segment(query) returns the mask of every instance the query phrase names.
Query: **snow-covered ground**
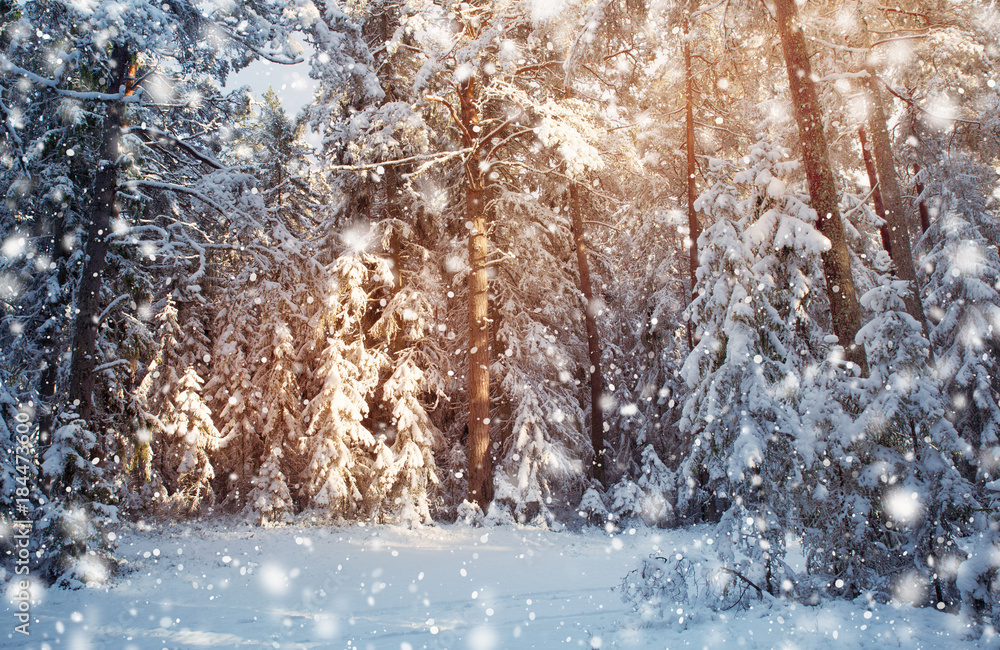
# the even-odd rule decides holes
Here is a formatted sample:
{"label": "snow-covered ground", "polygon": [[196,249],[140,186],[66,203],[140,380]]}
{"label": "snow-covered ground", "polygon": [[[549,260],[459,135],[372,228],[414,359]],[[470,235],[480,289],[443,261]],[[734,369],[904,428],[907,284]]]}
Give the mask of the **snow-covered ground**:
{"label": "snow-covered ground", "polygon": [[[272,529],[196,524],[123,530],[118,553],[127,557],[132,570],[103,587],[72,591],[45,589],[34,605],[30,639],[14,633],[10,622],[0,639],[0,646],[24,648],[181,648],[267,646],[278,648],[477,649],[584,647],[663,648],[973,648],[958,617],[928,609],[838,601],[810,607],[785,603],[738,613],[699,613],[692,619],[640,626],[612,588],[657,545],[666,552],[695,543],[703,530],[627,530],[613,536],[594,529],[581,533],[509,527],[477,528],[459,524],[409,529],[397,526],[291,527]],[[4,620],[14,621],[9,599],[4,601]]]}

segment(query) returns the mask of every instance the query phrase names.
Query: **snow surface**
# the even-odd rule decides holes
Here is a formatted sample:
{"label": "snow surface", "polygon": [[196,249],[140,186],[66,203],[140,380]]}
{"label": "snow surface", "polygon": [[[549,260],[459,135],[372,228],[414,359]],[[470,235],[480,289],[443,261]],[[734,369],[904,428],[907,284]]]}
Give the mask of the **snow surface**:
{"label": "snow surface", "polygon": [[[70,591],[51,589],[38,592],[29,642],[8,627],[0,639],[0,647],[37,648],[212,648],[267,645],[277,648],[475,649],[584,647],[661,648],[973,648],[957,616],[906,605],[835,601],[809,606],[784,603],[743,612],[698,613],[693,622],[668,621],[643,625],[620,600],[616,587],[626,573],[657,546],[663,553],[698,545],[711,529],[700,527],[675,530],[629,529],[612,535],[595,528],[581,532],[560,532],[518,527],[477,528],[460,524],[423,527],[374,526],[254,528],[244,524],[194,524],[131,528],[121,532],[118,555],[127,557],[131,571],[106,586]],[[14,621],[9,599],[4,598],[5,620]]]}

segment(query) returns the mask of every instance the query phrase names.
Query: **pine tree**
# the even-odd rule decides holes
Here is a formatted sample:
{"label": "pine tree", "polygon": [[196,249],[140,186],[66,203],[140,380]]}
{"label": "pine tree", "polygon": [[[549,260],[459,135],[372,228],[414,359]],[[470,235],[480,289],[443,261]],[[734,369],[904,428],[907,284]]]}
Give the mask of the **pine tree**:
{"label": "pine tree", "polygon": [[215,476],[208,454],[212,451],[220,436],[213,420],[213,415],[202,395],[203,381],[193,363],[192,342],[177,322],[178,314],[171,294],[157,319],[161,322],[158,334],[162,344],[139,393],[145,397],[148,421],[151,425],[153,461],[166,492],[159,495],[169,509],[181,515],[197,514],[206,506],[214,505],[214,493],[211,483]]}
{"label": "pine tree", "polygon": [[295,371],[296,353],[290,328],[280,321],[270,333],[272,346],[268,358],[254,378],[253,385],[262,390],[260,416],[263,453],[262,463],[257,470],[248,499],[250,508],[265,522],[287,521],[294,512],[295,506],[288,478],[297,474],[302,466],[296,455],[303,438],[303,424],[300,387]]}
{"label": "pine tree", "polygon": [[1000,469],[1000,417],[997,357],[997,333],[1000,329],[1000,258],[976,226],[945,197],[942,206],[943,212],[933,223],[921,241],[923,278],[927,305],[932,317],[931,340],[937,359],[937,371],[942,389],[950,401],[943,406],[965,443],[964,458],[973,465],[980,481],[988,482],[996,478]]}
{"label": "pine tree", "polygon": [[258,433],[260,420],[253,399],[254,387],[249,367],[247,333],[242,331],[243,323],[234,322],[233,312],[245,314],[239,306],[231,303],[220,310],[216,320],[218,334],[213,346],[211,372],[203,392],[209,396],[220,437],[217,451],[211,457],[212,464],[222,472],[222,485],[216,490],[233,507],[240,508],[245,504],[250,492],[250,482],[257,472],[263,448],[261,437]]}
{"label": "pine tree", "polygon": [[[391,282],[391,271],[384,261],[369,255],[348,252],[335,261],[332,272],[337,284],[328,299],[328,317],[317,333],[325,339],[318,376],[322,382],[319,393],[311,398],[305,412],[308,427],[300,449],[307,461],[301,476],[302,483],[301,494],[307,508],[315,508],[337,517],[367,516],[373,505],[364,492],[372,479],[371,454],[376,449],[376,440],[363,421],[369,410],[369,399],[378,379],[383,358],[366,347],[364,321],[368,308],[368,283],[370,274],[382,282]],[[375,265],[374,273],[366,266],[368,262]]]}
{"label": "pine tree", "polygon": [[[858,421],[863,432],[854,445],[858,464],[859,493],[868,495],[871,502],[866,536],[852,540],[845,545],[860,550],[881,536],[889,555],[884,561],[906,566],[909,562],[935,586],[934,602],[954,603],[950,580],[934,567],[951,554],[956,540],[965,534],[969,515],[976,507],[971,484],[961,476],[953,461],[963,453],[963,444],[945,414],[946,406],[938,379],[927,369],[926,342],[920,322],[910,316],[904,299],[909,287],[906,281],[885,279],[862,297],[862,303],[876,315],[858,333],[867,348],[872,372],[866,383],[870,394]],[[836,565],[845,562],[845,554],[841,548]],[[857,565],[851,574],[867,572]],[[853,553],[846,556],[847,564],[853,562]],[[883,254],[883,270],[889,259]],[[863,581],[857,588],[868,586]]]}
{"label": "pine tree", "polygon": [[[813,379],[828,362],[824,333],[812,317],[819,255],[830,245],[814,226],[815,214],[787,185],[786,176],[799,165],[788,159],[789,151],[762,138],[755,144],[734,173],[721,161],[714,164],[715,184],[698,199],[698,206],[715,222],[704,232],[697,299],[690,305],[700,340],[680,371],[691,392],[684,405],[680,428],[694,443],[682,466],[678,507],[685,516],[697,515],[701,504],[709,504],[701,516],[719,517],[719,552],[738,572],[774,594],[782,582],[785,533],[798,528],[796,495],[803,489],[803,470],[818,462],[815,434],[810,425],[809,409],[825,409],[821,386]],[[823,417],[813,410],[812,421]]]}
{"label": "pine tree", "polygon": [[394,372],[383,385],[383,401],[392,406],[395,434],[391,447],[382,444],[372,469],[381,503],[378,509],[388,513],[398,513],[403,520],[424,523],[431,522],[430,500],[435,486],[439,483],[433,451],[440,443],[440,435],[419,400],[424,384],[424,374],[412,357],[416,354],[411,350],[404,359],[396,359]]}

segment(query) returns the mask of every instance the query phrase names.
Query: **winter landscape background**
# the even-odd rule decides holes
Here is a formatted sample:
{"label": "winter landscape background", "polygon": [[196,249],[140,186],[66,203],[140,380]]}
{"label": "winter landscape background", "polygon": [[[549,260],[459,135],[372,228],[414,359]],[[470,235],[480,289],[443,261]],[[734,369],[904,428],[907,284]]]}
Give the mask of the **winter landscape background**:
{"label": "winter landscape background", "polygon": [[507,0],[453,3],[418,0],[254,1],[0,0],[0,540],[6,628],[0,642],[14,647],[220,647],[264,643],[288,647],[979,647],[1000,647],[1000,377],[997,366],[1000,319],[1000,9],[994,0],[796,2],[792,0]]}

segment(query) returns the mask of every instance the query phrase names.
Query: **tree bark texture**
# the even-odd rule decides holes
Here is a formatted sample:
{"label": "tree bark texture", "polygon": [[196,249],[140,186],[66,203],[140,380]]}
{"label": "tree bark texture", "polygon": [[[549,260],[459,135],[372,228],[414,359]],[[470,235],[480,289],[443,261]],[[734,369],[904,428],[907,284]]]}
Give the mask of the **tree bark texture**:
{"label": "tree bark texture", "polygon": [[[694,99],[692,58],[690,44],[690,34],[689,19],[685,19],[685,26],[684,56],[685,66],[686,135],[687,183],[687,207],[689,247],[689,270],[691,294],[688,299],[693,301],[696,282],[696,274],[698,266],[698,250],[697,241],[702,231],[695,208],[696,185],[695,132],[694,117],[693,113]],[[689,348],[693,350],[694,343],[693,324],[689,319],[687,325],[687,336]]]}
{"label": "tree bark texture", "polygon": [[601,366],[601,357],[600,340],[596,324],[596,303],[593,296],[588,259],[577,187],[574,183],[570,183],[570,206],[581,290],[586,301],[585,324],[590,364],[591,422],[591,441],[594,452],[592,464],[592,477],[606,488],[606,477],[604,427],[603,411],[601,407],[601,399],[603,392],[603,378]]}
{"label": "tree bark texture", "polygon": [[[487,225],[484,196],[485,178],[478,155],[472,153],[465,166],[467,188],[466,195],[467,225],[471,227],[469,233],[469,256],[470,272],[468,280],[469,300],[469,443],[469,500],[478,504],[485,513],[493,497],[493,465],[490,446],[489,408],[490,404],[489,375],[489,361],[490,322],[488,317],[487,236]],[[479,113],[475,101],[475,81],[471,78],[462,83],[459,89],[462,129],[466,147],[474,146],[477,139],[475,129],[479,121]]]}
{"label": "tree bark texture", "polygon": [[897,277],[909,283],[910,291],[903,299],[907,312],[921,324],[925,337],[930,335],[920,296],[920,292],[915,273],[908,229],[894,163],[893,155],[886,125],[886,116],[882,97],[877,85],[876,71],[870,63],[865,66],[868,73],[867,85],[871,104],[868,119],[868,124],[872,142],[872,148],[885,212],[879,215],[885,219],[891,245],[889,252],[896,268]]}
{"label": "tree bark texture", "polygon": [[857,364],[865,375],[868,371],[864,348],[855,344],[855,337],[860,328],[861,312],[852,275],[844,225],[839,212],[837,192],[829,159],[828,146],[823,129],[822,112],[814,85],[804,33],[798,19],[794,0],[776,0],[776,17],[789,80],[793,108],[802,146],[802,155],[812,206],[817,213],[818,229],[831,243],[831,248],[822,254],[825,281],[830,304],[833,331],[845,349],[847,359]]}
{"label": "tree bark texture", "polygon": [[[88,423],[94,412],[94,398],[96,355],[103,276],[109,246],[107,238],[110,233],[110,224],[119,216],[117,203],[119,143],[121,131],[125,123],[125,104],[120,101],[109,101],[106,106],[100,141],[100,162],[95,176],[93,202],[87,228],[85,259],[76,302],[76,318],[69,383],[69,400],[78,406],[77,414]],[[112,76],[110,91],[117,92],[127,84],[130,54],[125,44],[114,43],[111,56]]]}
{"label": "tree bark texture", "polygon": [[924,186],[919,175],[920,171],[920,166],[914,163],[914,173],[916,177],[915,184],[915,188],[918,199],[918,211],[921,229],[921,233],[926,233],[930,226],[929,211],[923,196]]}
{"label": "tree bark texture", "polygon": [[[859,127],[858,132],[862,152],[862,156],[869,182],[872,191],[874,208],[877,215],[882,219],[885,213],[878,181],[878,177],[872,156],[870,147],[864,127]],[[880,235],[884,250],[891,255],[891,241],[887,222],[880,227]]]}

